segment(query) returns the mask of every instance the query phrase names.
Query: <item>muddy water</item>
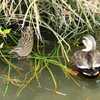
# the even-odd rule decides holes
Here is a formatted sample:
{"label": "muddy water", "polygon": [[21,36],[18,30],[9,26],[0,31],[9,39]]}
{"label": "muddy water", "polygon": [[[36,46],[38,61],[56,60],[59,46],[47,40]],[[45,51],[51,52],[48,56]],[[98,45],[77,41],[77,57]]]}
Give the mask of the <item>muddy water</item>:
{"label": "muddy water", "polygon": [[[0,84],[0,100],[100,100],[100,79],[99,77],[94,79],[89,79],[82,77],[74,77],[74,80],[78,83],[76,84],[72,79],[68,78],[65,78],[62,72],[61,71],[61,70],[54,66],[53,68],[52,66],[52,70],[55,76],[56,80],[58,84],[58,88],[57,93],[54,93],[53,89],[54,85],[53,86],[52,81],[49,74],[48,75],[48,71],[43,71],[39,80],[40,80],[41,87],[41,89],[38,85],[35,79],[28,87],[24,89],[22,93],[18,96],[17,97],[18,88],[11,85],[9,85],[7,92],[5,96],[3,96],[5,87],[4,85]],[[25,66],[27,67],[31,66],[31,63],[28,64],[26,61],[18,64],[20,64],[20,66],[25,67]],[[27,71],[27,68],[26,69]]]}
{"label": "muddy water", "polygon": [[[7,92],[5,96],[2,95],[4,95],[5,85],[1,84],[3,83],[1,81],[0,88],[0,100],[100,100],[100,77],[94,78],[96,79],[91,79],[85,78],[81,76],[82,77],[76,76],[78,77],[72,77],[74,78],[74,82],[71,78],[66,78],[60,69],[54,66],[53,65],[52,70],[57,81],[58,87],[57,93],[54,93],[54,86],[51,78],[47,70],[46,70],[41,73],[41,77],[39,79],[41,87],[39,87],[37,81],[35,80],[26,88],[25,88],[19,96],[17,96],[18,90],[18,88],[14,86],[10,85],[9,86]],[[14,62],[19,66],[25,69],[26,71],[26,72],[32,67],[32,63],[28,61],[22,61],[20,62],[16,61],[12,61]],[[0,62],[0,67],[5,67],[8,66],[4,64]],[[97,38],[98,40],[98,47],[100,46],[99,43],[99,38]]]}

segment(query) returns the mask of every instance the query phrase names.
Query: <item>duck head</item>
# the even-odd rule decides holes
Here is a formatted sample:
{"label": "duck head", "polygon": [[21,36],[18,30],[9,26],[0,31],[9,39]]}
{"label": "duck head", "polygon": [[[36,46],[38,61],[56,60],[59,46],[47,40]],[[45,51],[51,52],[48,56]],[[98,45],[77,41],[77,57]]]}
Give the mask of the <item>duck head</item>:
{"label": "duck head", "polygon": [[96,50],[96,42],[93,36],[89,35],[85,36],[84,35],[82,42],[84,44],[85,48],[83,49],[82,50],[82,51],[87,52],[93,51]]}

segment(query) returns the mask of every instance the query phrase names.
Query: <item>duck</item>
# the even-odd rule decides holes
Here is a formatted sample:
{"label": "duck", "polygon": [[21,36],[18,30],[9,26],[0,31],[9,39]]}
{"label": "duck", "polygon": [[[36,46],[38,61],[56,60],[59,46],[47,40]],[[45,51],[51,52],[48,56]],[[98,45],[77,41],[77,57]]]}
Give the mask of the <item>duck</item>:
{"label": "duck", "polygon": [[22,59],[27,58],[30,53],[32,52],[33,44],[33,37],[32,28],[31,30],[30,26],[27,26],[24,31],[21,32],[21,37],[18,42],[17,46],[16,46],[8,53],[12,54],[11,53],[16,55],[18,58],[18,59]]}
{"label": "duck", "polygon": [[95,38],[91,35],[85,35],[87,36],[83,36],[82,42],[84,46],[84,48],[80,50],[75,51],[72,57],[72,62],[74,66],[74,70],[75,69],[81,74],[85,76],[92,77],[94,77],[100,75],[100,54],[99,50],[96,49],[96,42]]}

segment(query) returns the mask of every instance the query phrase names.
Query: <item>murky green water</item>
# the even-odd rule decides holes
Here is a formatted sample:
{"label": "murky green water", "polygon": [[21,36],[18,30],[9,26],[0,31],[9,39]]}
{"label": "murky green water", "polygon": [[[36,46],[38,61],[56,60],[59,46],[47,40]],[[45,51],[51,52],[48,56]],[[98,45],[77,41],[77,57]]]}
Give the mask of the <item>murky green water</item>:
{"label": "murky green water", "polygon": [[[80,86],[76,85],[75,82],[73,82],[69,77],[69,79],[64,77],[63,72],[62,74],[61,70],[56,67],[55,67],[51,69],[53,70],[52,71],[56,74],[54,74],[57,82],[58,84],[58,90],[61,94],[57,93],[59,94],[54,93],[53,90],[49,90],[46,88],[53,89],[53,86],[52,81],[50,77],[50,76],[47,71],[42,72],[40,79],[41,87],[42,88],[39,88],[37,82],[34,80],[31,85],[24,89],[22,93],[21,93],[18,97],[16,93],[18,92],[17,89],[17,87],[11,86],[9,86],[8,90],[5,96],[3,96],[4,91],[4,87],[1,83],[0,86],[1,84],[0,91],[0,100],[100,100],[100,79],[99,77],[95,79],[88,79],[81,77],[76,77],[74,78],[78,83]],[[27,62],[23,62],[22,64],[20,62],[20,66],[22,65],[22,67],[29,67],[28,63]],[[61,95],[63,94],[67,94],[65,95]]]}

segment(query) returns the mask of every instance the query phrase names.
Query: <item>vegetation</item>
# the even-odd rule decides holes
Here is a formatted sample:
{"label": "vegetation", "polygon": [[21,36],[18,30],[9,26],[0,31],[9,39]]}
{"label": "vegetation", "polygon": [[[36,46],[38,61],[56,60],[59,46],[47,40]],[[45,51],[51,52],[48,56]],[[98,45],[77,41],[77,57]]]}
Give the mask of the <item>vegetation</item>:
{"label": "vegetation", "polygon": [[[3,73],[1,74],[1,78],[5,81],[7,86],[6,87],[5,91],[5,95],[9,84],[12,84],[19,87],[20,91],[17,93],[20,94],[22,90],[32,82],[32,80],[36,79],[39,84],[39,76],[42,71],[46,69],[50,74],[52,78],[55,88],[56,90],[57,88],[57,83],[51,68],[51,66],[55,66],[59,68],[64,72],[65,76],[69,76],[71,77],[70,73],[73,73],[68,69],[70,66],[70,56],[73,52],[75,47],[80,48],[81,41],[80,41],[83,35],[87,34],[91,34],[95,36],[100,29],[99,27],[100,25],[100,5],[99,0],[0,0],[0,25],[1,23],[0,30],[0,55],[1,61],[2,61],[8,65],[8,66],[7,70]],[[34,36],[34,41],[33,50],[31,54],[31,58],[28,58],[32,60],[33,64],[32,68],[27,72],[24,74],[24,78],[18,78],[21,76],[24,69],[21,68],[14,64],[12,60],[14,56],[10,54],[9,53],[12,48],[17,44],[21,36],[21,30],[22,30],[27,26],[32,26],[33,30],[32,29]],[[18,77],[13,73],[16,73]]]}

